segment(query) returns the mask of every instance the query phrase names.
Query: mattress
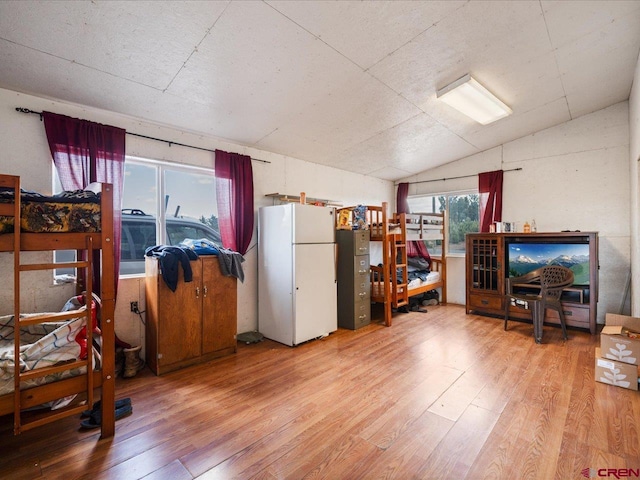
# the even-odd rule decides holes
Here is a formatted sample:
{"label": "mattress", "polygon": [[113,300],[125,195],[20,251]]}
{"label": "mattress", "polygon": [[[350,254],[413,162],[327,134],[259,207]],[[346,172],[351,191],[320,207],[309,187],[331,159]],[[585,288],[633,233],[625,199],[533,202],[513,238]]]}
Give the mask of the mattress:
{"label": "mattress", "polygon": [[[74,232],[93,233],[100,231],[100,194],[83,190],[67,191],[51,196],[47,196],[34,192],[21,191],[21,231],[35,233],[70,233]],[[12,233],[14,229],[14,218],[0,216],[0,233]],[[12,189],[1,189],[0,194],[0,203],[12,203],[14,194]]]}
{"label": "mattress", "polygon": [[[419,278],[410,281],[408,286],[409,290],[421,287],[421,286],[433,284],[439,282],[441,278],[440,272],[431,272],[427,275],[426,280],[422,280]],[[383,290],[384,286],[384,282],[373,282],[372,285],[372,291],[371,293],[373,297],[382,297],[384,294]],[[401,293],[402,289],[399,290]]]}
{"label": "mattress", "polygon": [[421,280],[419,277],[409,282],[408,287],[410,289],[418,288],[424,285],[432,284],[440,281],[440,272],[436,271],[428,273],[426,280]]}

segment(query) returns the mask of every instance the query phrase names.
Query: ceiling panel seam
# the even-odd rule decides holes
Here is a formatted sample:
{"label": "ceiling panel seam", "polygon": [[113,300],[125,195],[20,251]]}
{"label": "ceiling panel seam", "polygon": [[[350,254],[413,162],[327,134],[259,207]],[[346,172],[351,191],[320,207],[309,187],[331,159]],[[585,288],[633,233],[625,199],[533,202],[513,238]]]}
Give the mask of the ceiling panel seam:
{"label": "ceiling panel seam", "polygon": [[285,14],[272,5],[267,2],[264,3],[292,23],[303,30],[316,39],[321,42],[344,58],[350,62],[363,72],[367,71],[365,68],[333,46],[326,41],[309,30]]}
{"label": "ceiling panel seam", "polygon": [[164,94],[169,89],[175,80],[182,71],[195,53],[198,52],[199,47],[210,34],[219,20],[223,16],[230,4],[229,1],[226,6],[214,21],[212,25],[206,30],[202,38],[190,53],[185,61],[172,78],[167,85],[162,91]]}
{"label": "ceiling panel seam", "polygon": [[550,46],[553,53],[554,62],[557,70],[558,77],[563,93],[563,95],[569,116],[570,119],[573,119],[573,115],[571,109],[569,105],[565,87],[562,74],[561,74],[557,56],[557,49],[553,43],[550,33],[548,24],[544,9],[540,0],[539,4],[540,10],[542,15]]}
{"label": "ceiling panel seam", "polygon": [[367,72],[374,67],[384,60],[388,58],[414,41],[419,37],[438,25],[440,23],[447,19],[450,16],[457,14],[458,10],[462,9],[466,7],[470,0],[467,1],[467,2],[449,13],[436,22],[431,24],[427,28],[413,36],[413,37],[400,46],[393,50],[370,66],[366,68]]}
{"label": "ceiling panel seam", "polygon": [[108,71],[103,70],[84,64],[72,59],[67,58],[47,52],[43,51],[39,49],[3,38],[0,37],[1,40],[14,45],[54,58],[97,72],[135,84],[152,89],[156,91],[161,91],[161,90],[153,86],[125,77],[120,76]]}

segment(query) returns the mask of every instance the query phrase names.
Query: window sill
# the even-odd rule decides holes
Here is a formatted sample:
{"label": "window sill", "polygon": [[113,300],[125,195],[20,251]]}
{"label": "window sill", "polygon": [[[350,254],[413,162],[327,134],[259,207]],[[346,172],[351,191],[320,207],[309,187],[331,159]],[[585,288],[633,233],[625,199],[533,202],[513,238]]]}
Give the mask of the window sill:
{"label": "window sill", "polygon": [[144,278],[145,277],[145,273],[141,273],[123,274],[119,275],[119,279],[127,280],[128,279]]}

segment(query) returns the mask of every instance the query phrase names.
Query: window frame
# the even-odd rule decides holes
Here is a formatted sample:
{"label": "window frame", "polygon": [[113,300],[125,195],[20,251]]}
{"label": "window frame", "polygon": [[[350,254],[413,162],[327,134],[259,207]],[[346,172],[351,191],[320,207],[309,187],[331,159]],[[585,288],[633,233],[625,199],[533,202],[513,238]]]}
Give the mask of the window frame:
{"label": "window frame", "polygon": [[[215,185],[215,171],[213,167],[205,167],[165,161],[136,156],[125,155],[125,169],[127,164],[133,164],[155,168],[155,190],[156,194],[155,203],[158,212],[152,212],[155,219],[155,232],[157,244],[166,244],[168,240],[168,228],[161,228],[167,221],[166,209],[161,207],[166,194],[165,181],[167,171],[174,172],[195,173],[212,177]],[[61,189],[54,165],[52,163],[53,173],[52,190],[55,192]],[[138,273],[120,273],[119,278],[130,278],[144,276],[144,272]],[[53,269],[54,279],[54,284],[58,283],[55,276],[65,274],[67,269]],[[125,236],[131,250],[133,243],[132,239],[128,237],[127,232],[123,229],[121,234],[124,238]],[[217,218],[217,204],[214,211]],[[121,265],[123,261],[121,251],[120,258]],[[123,202],[124,200],[124,189],[123,191]],[[73,255],[75,259],[75,250]],[[66,252],[62,250],[59,252]]]}
{"label": "window frame", "polygon": [[209,175],[215,180],[215,172],[213,167],[203,167],[176,163],[128,155],[124,158],[126,163],[157,167],[156,182],[156,204],[159,210],[156,216],[156,237],[159,245],[167,243],[167,230],[160,227],[166,224],[166,209],[162,208],[163,203],[166,193],[164,178],[167,170],[189,173],[197,173]]}
{"label": "window frame", "polygon": [[[411,199],[429,197],[445,197],[445,209],[448,221],[447,226],[446,239],[447,243],[446,248],[446,257],[466,257],[466,247],[463,243],[463,251],[461,252],[457,249],[451,249],[451,238],[450,231],[451,227],[450,204],[450,197],[455,197],[473,195],[478,196],[478,202],[480,194],[478,189],[465,189],[465,190],[431,193],[417,194],[408,196],[408,205],[411,213],[441,213],[439,212],[413,212],[411,208]],[[480,214],[479,201],[478,203],[478,223]]]}
{"label": "window frame", "polygon": [[[147,166],[151,166],[156,168],[155,183],[157,214],[154,212],[155,219],[156,239],[156,243],[164,245],[170,240],[166,237],[170,234],[166,225],[167,219],[166,208],[162,208],[164,198],[166,194],[165,181],[165,175],[167,171],[173,172],[178,171],[186,173],[197,173],[209,176],[215,181],[215,171],[213,167],[204,167],[179,163],[170,162],[142,157],[126,155],[125,159],[125,163]],[[120,274],[120,278],[129,278],[144,275],[144,271],[143,273]],[[122,262],[122,252],[121,254],[121,264]],[[216,206],[216,215],[217,213],[217,204]],[[165,228],[161,228],[164,224]]]}

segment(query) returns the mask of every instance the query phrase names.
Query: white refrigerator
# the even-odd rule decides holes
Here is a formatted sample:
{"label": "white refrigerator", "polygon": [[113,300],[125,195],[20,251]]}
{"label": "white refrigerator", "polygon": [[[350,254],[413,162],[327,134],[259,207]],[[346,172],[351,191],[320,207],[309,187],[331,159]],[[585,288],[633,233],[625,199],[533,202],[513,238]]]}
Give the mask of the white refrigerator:
{"label": "white refrigerator", "polygon": [[260,208],[258,218],[258,248],[259,330],[265,337],[290,346],[294,346],[306,341],[325,336],[337,330],[337,288],[335,226],[335,209],[331,208],[292,203]]}

